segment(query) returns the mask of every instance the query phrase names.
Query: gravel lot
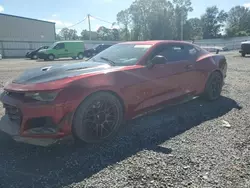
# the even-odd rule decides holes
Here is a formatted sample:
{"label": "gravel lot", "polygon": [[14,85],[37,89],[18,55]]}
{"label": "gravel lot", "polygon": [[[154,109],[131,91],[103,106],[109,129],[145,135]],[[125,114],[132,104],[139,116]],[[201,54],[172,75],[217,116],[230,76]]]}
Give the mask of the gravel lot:
{"label": "gravel lot", "polygon": [[[39,188],[62,187],[66,188],[95,187],[159,187],[224,188],[250,188],[250,87],[250,57],[242,58],[236,53],[227,53],[228,65],[228,74],[222,97],[217,101],[210,103],[199,99],[177,106],[168,108],[132,121],[128,122],[116,139],[110,142],[97,146],[90,145],[76,146],[71,143],[44,148],[12,142],[5,134],[0,134],[0,188],[17,187],[27,188],[32,187]],[[41,66],[51,62],[39,62],[28,60],[0,60],[0,88],[13,77],[19,74],[28,67]],[[223,120],[227,121],[231,126],[224,126]],[[0,106],[0,114],[3,115],[3,110]]]}

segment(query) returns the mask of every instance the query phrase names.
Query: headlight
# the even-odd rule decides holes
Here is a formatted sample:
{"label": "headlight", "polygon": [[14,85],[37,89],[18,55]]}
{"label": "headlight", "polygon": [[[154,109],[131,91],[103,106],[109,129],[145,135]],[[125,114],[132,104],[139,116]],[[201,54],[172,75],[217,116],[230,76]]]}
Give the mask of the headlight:
{"label": "headlight", "polygon": [[30,93],[25,93],[25,97],[27,97],[40,101],[48,102],[52,101],[57,97],[58,93],[59,92],[28,92]]}

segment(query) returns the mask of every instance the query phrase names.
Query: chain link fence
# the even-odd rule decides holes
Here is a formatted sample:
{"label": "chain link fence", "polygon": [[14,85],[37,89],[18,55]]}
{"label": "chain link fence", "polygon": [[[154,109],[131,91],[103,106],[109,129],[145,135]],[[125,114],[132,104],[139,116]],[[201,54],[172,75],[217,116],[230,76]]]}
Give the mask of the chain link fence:
{"label": "chain link fence", "polygon": [[250,37],[233,37],[235,38],[217,39],[210,39],[198,40],[194,41],[194,43],[202,47],[206,47],[215,48],[226,51],[229,50],[239,50],[241,47],[241,42],[248,41],[250,41]]}
{"label": "chain link fence", "polygon": [[[1,53],[3,58],[14,57],[24,57],[27,52],[38,48],[41,46],[50,45],[54,43],[56,41],[42,41],[44,42],[38,41],[1,41],[0,39],[0,55]],[[235,37],[237,38],[219,39],[212,39],[198,40],[194,41],[194,43],[202,47],[218,49],[221,51],[236,50],[240,49],[241,43],[242,42],[248,40],[250,40],[250,37]],[[121,42],[119,41],[91,41],[85,40],[87,41],[84,41],[86,48],[90,48],[98,44],[115,44]],[[191,42],[193,41],[188,41]]]}

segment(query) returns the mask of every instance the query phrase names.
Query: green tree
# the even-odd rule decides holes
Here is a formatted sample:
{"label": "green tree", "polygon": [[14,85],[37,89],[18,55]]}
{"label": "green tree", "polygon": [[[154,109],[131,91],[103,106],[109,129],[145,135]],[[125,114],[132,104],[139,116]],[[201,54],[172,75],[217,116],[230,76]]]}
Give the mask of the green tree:
{"label": "green tree", "polygon": [[62,31],[59,32],[59,36],[64,40],[68,40],[69,36],[69,29],[68,28],[64,28],[60,30]]}
{"label": "green tree", "polygon": [[112,35],[112,40],[116,40],[114,41],[120,40],[120,36],[119,31],[118,29],[111,29],[111,31],[110,31]]}
{"label": "green tree", "polygon": [[103,26],[101,26],[97,31],[98,38],[101,40],[111,40],[110,30],[107,28]]}
{"label": "green tree", "polygon": [[132,36],[134,40],[145,40],[149,39],[149,31],[148,22],[147,22],[150,12],[151,2],[153,1],[149,0],[137,0],[133,2],[129,9],[129,11],[131,15],[132,24],[133,36]]}
{"label": "green tree", "polygon": [[246,36],[250,35],[250,9],[243,6],[236,6],[232,8],[229,10],[228,15],[226,27],[226,34],[228,37],[241,36]]}
{"label": "green tree", "polygon": [[[188,13],[193,11],[193,9],[191,5],[191,1],[189,0],[173,0],[174,10],[174,16],[173,21],[174,19],[174,25],[173,29],[175,34],[174,39],[176,39],[180,40],[181,38],[181,28],[183,24],[183,30],[186,23],[188,15]],[[184,35],[184,32],[183,33]]]}
{"label": "green tree", "polygon": [[221,36],[220,32],[224,25],[227,18],[227,13],[224,11],[223,10],[219,11],[219,10],[216,6],[212,6],[207,8],[205,14],[204,13],[201,17],[202,29],[203,34],[203,38],[206,39],[216,38]]}
{"label": "green tree", "polygon": [[131,5],[128,10],[122,11],[117,15],[117,19],[118,23],[122,23],[124,27],[130,26],[131,34],[131,39],[134,40],[172,39],[181,39],[181,21],[183,21],[183,25],[187,19],[189,12],[193,10],[191,6],[191,0],[173,0],[173,3],[169,1],[165,0],[135,0]]}
{"label": "green tree", "polygon": [[62,40],[62,37],[58,34],[56,34],[56,41],[58,41]]}
{"label": "green tree", "polygon": [[174,9],[173,5],[171,2],[164,0],[135,0],[130,7],[130,11],[132,23],[132,30],[131,32],[133,41],[134,40],[138,40],[159,39],[172,39],[173,37],[173,29]]}
{"label": "green tree", "polygon": [[129,40],[130,36],[129,29],[130,20],[130,16],[129,9],[124,10],[120,11],[117,15],[117,21],[119,25],[122,25],[121,30],[122,36],[124,37],[121,37],[125,40]]}
{"label": "green tree", "polygon": [[77,31],[74,29],[70,29],[69,32],[69,40],[78,40],[79,36],[78,38]]}
{"label": "green tree", "polygon": [[173,39],[174,37],[174,29],[173,31],[174,26],[173,17],[174,13],[174,9],[173,4],[167,1],[163,0],[153,0],[151,6],[151,12],[149,16],[148,17],[148,29],[150,33],[149,34],[149,39],[156,40],[169,39]]}
{"label": "green tree", "polygon": [[119,34],[119,30],[117,29],[110,29],[103,26],[101,26],[97,31],[97,33],[98,39],[103,40],[120,40]]}
{"label": "green tree", "polygon": [[89,40],[89,31],[87,31],[86,29],[82,31],[81,34],[81,40]]}
{"label": "green tree", "polygon": [[59,34],[62,39],[65,40],[77,40],[78,38],[77,31],[74,29],[63,28],[60,32]]}
{"label": "green tree", "polygon": [[201,20],[198,18],[190,18],[192,19],[188,19],[184,25],[184,40],[193,40],[202,39],[202,31]]}

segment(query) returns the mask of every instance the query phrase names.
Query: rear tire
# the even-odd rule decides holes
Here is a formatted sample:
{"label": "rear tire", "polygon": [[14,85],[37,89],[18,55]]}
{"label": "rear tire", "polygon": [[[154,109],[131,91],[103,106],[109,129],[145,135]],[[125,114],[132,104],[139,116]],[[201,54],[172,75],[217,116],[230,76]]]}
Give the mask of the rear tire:
{"label": "rear tire", "polygon": [[222,89],[223,84],[223,80],[222,76],[219,72],[215,71],[217,72],[213,72],[209,78],[206,84],[205,90],[203,94],[203,96],[206,100],[211,101],[217,100],[220,97]]}
{"label": "rear tire", "polygon": [[122,105],[117,97],[112,94],[108,92],[97,92],[88,97],[83,101],[77,109],[74,116],[72,128],[72,132],[74,137],[75,137],[76,141],[80,141],[88,143],[100,143],[112,139],[116,135],[118,131],[121,126],[123,119],[123,110]]}
{"label": "rear tire", "polygon": [[79,58],[77,59],[83,59],[84,57],[83,53],[79,53],[77,57]]}
{"label": "rear tire", "polygon": [[241,56],[244,57],[245,57],[246,54],[245,53],[241,53]]}

